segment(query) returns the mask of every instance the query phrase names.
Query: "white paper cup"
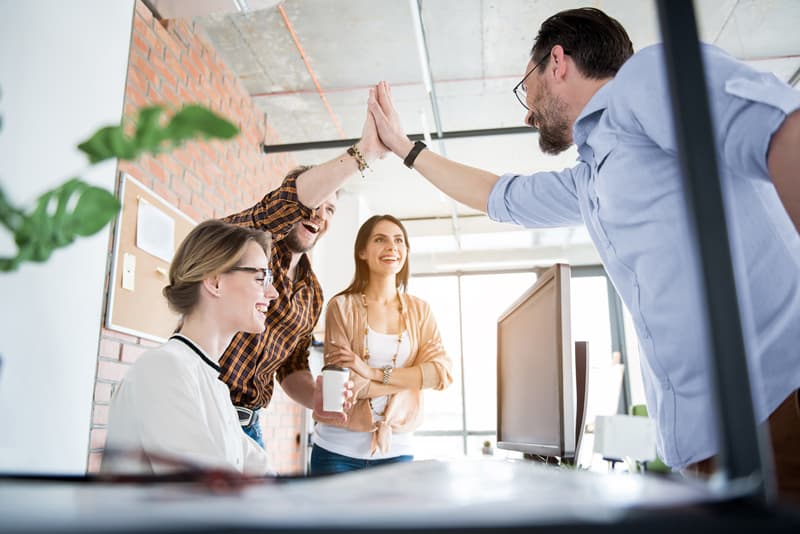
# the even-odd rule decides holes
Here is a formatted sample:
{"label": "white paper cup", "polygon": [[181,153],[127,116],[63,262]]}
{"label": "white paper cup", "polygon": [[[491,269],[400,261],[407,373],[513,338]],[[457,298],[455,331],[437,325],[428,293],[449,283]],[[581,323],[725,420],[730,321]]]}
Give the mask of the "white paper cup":
{"label": "white paper cup", "polygon": [[345,385],[349,378],[350,371],[346,368],[342,368],[330,365],[328,365],[322,368],[323,386],[323,411],[330,412],[344,412],[345,390]]}

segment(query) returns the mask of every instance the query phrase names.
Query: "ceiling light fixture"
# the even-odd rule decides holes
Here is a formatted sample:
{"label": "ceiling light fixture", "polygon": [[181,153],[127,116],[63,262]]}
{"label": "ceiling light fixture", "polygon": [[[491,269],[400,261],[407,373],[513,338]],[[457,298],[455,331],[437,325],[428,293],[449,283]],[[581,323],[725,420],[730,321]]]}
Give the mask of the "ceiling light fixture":
{"label": "ceiling light fixture", "polygon": [[247,15],[249,11],[249,6],[248,8],[247,0],[233,0],[234,3],[236,7],[239,12],[245,15]]}

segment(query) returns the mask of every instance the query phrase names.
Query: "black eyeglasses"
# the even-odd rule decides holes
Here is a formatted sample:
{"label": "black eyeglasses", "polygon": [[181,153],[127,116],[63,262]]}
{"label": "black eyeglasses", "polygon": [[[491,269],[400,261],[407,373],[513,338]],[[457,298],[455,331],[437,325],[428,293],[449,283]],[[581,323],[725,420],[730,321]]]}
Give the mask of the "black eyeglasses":
{"label": "black eyeglasses", "polygon": [[[513,89],[513,92],[520,103],[526,110],[530,110],[526,102],[527,88],[524,84],[525,80],[540,66],[550,57],[552,50],[551,50],[533,67]],[[564,55],[569,55],[568,51],[564,50]]]}
{"label": "black eyeglasses", "polygon": [[233,267],[227,272],[238,271],[242,271],[247,272],[258,273],[262,276],[255,279],[262,284],[265,289],[272,283],[274,279],[272,271],[268,268],[260,268],[252,267],[236,266],[238,267]]}

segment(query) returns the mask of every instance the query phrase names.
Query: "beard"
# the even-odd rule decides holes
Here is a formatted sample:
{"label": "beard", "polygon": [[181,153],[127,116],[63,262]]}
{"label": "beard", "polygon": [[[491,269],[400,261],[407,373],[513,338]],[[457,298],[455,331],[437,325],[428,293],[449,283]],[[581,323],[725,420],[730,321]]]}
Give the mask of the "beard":
{"label": "beard", "polygon": [[299,236],[299,229],[303,222],[297,222],[284,239],[287,246],[292,253],[298,254],[307,252],[312,249],[316,243],[319,233],[312,242],[308,243],[303,241]]}
{"label": "beard", "polygon": [[532,112],[531,119],[531,124],[538,124],[539,142],[540,149],[546,154],[555,155],[562,153],[572,145],[571,128],[567,116],[567,105],[563,100],[551,93],[545,86],[541,96],[536,103],[536,109],[540,112]]}

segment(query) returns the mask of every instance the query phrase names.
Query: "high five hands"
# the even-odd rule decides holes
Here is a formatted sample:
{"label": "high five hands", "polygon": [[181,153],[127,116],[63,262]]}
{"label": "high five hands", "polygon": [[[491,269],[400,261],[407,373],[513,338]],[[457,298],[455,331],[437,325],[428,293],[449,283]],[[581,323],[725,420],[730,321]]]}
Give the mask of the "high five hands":
{"label": "high five hands", "polygon": [[397,155],[402,158],[410,151],[413,145],[403,130],[398,113],[393,104],[390,87],[387,81],[380,81],[375,88],[370,88],[368,103],[369,114],[373,117],[378,136],[383,145]]}

